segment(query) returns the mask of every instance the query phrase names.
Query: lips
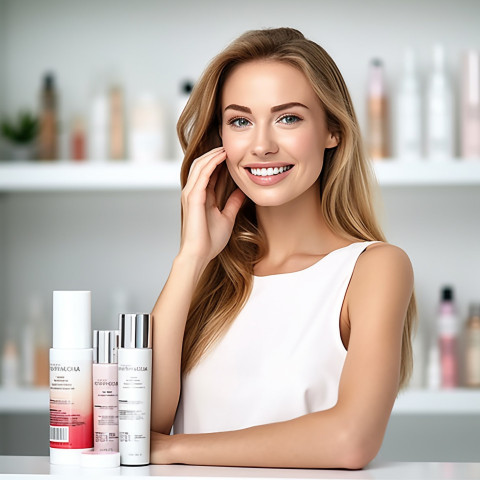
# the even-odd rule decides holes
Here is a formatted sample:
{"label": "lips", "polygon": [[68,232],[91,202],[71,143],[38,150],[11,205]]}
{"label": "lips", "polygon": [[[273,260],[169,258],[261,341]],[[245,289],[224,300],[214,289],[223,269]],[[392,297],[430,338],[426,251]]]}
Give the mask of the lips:
{"label": "lips", "polygon": [[269,165],[268,167],[261,165],[250,165],[247,167],[245,167],[247,174],[251,180],[255,183],[259,185],[266,186],[273,185],[283,180],[287,176],[288,176],[294,166],[290,164]]}

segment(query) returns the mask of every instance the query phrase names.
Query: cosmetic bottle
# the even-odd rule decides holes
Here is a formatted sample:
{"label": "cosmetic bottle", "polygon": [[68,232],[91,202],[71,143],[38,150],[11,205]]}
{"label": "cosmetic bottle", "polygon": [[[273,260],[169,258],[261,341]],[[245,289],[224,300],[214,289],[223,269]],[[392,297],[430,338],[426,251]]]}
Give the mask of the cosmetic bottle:
{"label": "cosmetic bottle", "polygon": [[164,120],[159,102],[154,95],[148,93],[144,93],[135,101],[132,111],[132,117],[129,143],[130,149],[130,155],[133,162],[146,164],[158,162],[166,157]]}
{"label": "cosmetic bottle", "polygon": [[60,464],[79,465],[82,452],[93,448],[92,368],[91,313],[91,291],[53,291],[53,346],[50,350],[50,464]]}
{"label": "cosmetic bottle", "polygon": [[58,144],[57,117],[58,99],[53,73],[49,73],[44,76],[40,99],[40,109],[38,147],[39,160],[57,160],[58,156]]}
{"label": "cosmetic bottle", "polygon": [[93,382],[93,400],[94,430],[93,435],[95,452],[118,452],[118,374],[117,361],[118,339],[118,331],[112,331],[94,330],[93,335],[93,368],[92,372]]}
{"label": "cosmetic bottle", "polygon": [[435,335],[434,340],[431,342],[428,353],[428,359],[426,373],[426,384],[428,389],[433,390],[438,390],[441,386],[441,377],[440,358],[440,354],[438,340]]}
{"label": "cosmetic bottle", "polygon": [[85,123],[83,117],[77,114],[72,120],[71,143],[71,159],[75,161],[84,161],[86,158],[86,138]]}
{"label": "cosmetic bottle", "polygon": [[176,125],[178,121],[180,116],[184,109],[190,97],[190,95],[193,89],[193,82],[189,80],[181,82],[180,88],[180,92],[174,127],[174,136],[176,148],[174,158],[176,160],[183,161],[184,154],[179,140],[177,134],[176,129]]}
{"label": "cosmetic bottle", "polygon": [[[46,339],[46,327],[44,323],[43,308],[42,302],[39,296],[33,295],[28,300],[28,312],[22,334],[22,343],[21,347],[22,355],[22,361],[23,383],[27,386],[40,386],[37,382],[37,375],[40,365],[44,382],[42,386],[49,386],[49,367],[48,352],[49,348],[48,344],[49,340]],[[40,340],[46,351],[42,359],[37,359],[37,350]]]}
{"label": "cosmetic bottle", "polygon": [[97,88],[91,101],[90,109],[88,133],[88,158],[93,161],[99,162],[103,162],[107,160],[109,155],[108,146],[108,132],[109,118],[108,99],[103,88]]}
{"label": "cosmetic bottle", "polygon": [[444,161],[454,158],[454,121],[453,94],[449,79],[446,72],[445,57],[444,48],[440,45],[436,45],[434,49],[433,66],[427,86],[426,104],[426,151],[428,159]]}
{"label": "cosmetic bottle", "polygon": [[118,85],[114,85],[110,88],[109,95],[109,117],[110,121],[109,126],[109,144],[110,160],[125,160],[125,135],[124,126],[125,122],[124,107],[124,97],[122,88]]}
{"label": "cosmetic bottle", "polygon": [[36,305],[32,304],[31,309],[31,314],[35,316],[35,331],[34,354],[34,387],[49,387],[49,357],[50,335],[50,330],[49,323],[46,316],[41,299],[38,299],[38,303]]}
{"label": "cosmetic bottle", "polygon": [[389,157],[389,117],[385,75],[383,63],[380,59],[375,59],[370,63],[368,87],[368,99],[367,104],[368,118],[367,143],[370,156],[373,160],[381,160]]}
{"label": "cosmetic bottle", "polygon": [[6,342],[3,347],[1,362],[2,372],[2,386],[9,389],[19,387],[19,364],[20,364],[17,344],[12,333],[8,333]]}
{"label": "cosmetic bottle", "polygon": [[150,461],[150,422],[151,400],[152,348],[152,339],[151,318],[149,314],[119,314],[119,320],[120,340],[118,354],[118,394],[119,416],[119,445],[121,465],[147,465]]}
{"label": "cosmetic bottle", "polygon": [[445,287],[442,289],[438,317],[438,340],[440,357],[441,375],[441,388],[454,388],[458,386],[458,358],[457,354],[458,320],[455,307],[453,289],[450,287]]}
{"label": "cosmetic bottle", "polygon": [[465,382],[466,386],[480,388],[480,303],[475,303],[470,305],[469,314],[465,330]]}
{"label": "cosmetic bottle", "polygon": [[461,157],[468,159],[475,158],[480,159],[480,52],[473,50],[469,50],[463,55],[462,64],[462,78],[461,99]]}
{"label": "cosmetic bottle", "polygon": [[420,82],[416,70],[414,50],[410,48],[405,51],[403,73],[400,82],[397,100],[397,120],[396,124],[397,140],[397,156],[399,160],[416,160],[422,157],[422,146],[421,95]]}

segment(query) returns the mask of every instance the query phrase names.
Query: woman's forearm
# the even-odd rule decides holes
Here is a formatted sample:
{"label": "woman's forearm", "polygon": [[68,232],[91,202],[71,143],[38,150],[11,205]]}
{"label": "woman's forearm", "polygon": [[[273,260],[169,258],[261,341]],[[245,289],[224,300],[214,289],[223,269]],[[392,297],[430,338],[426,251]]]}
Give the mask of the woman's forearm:
{"label": "woman's forearm", "polygon": [[377,451],[378,439],[366,439],[357,428],[359,425],[351,422],[335,408],[329,410],[306,415],[289,421],[269,424],[235,431],[217,433],[176,435],[164,439],[152,445],[152,461],[158,458],[158,463],[182,463],[200,465],[301,468],[345,468],[354,469],[363,468],[375,455]]}
{"label": "woman's forearm", "polygon": [[205,266],[194,259],[178,256],[174,261],[169,277],[152,311],[153,331],[153,366],[152,389],[152,430],[168,434],[172,426],[179,399],[181,379],[181,361],[183,337],[189,308],[195,287]]}

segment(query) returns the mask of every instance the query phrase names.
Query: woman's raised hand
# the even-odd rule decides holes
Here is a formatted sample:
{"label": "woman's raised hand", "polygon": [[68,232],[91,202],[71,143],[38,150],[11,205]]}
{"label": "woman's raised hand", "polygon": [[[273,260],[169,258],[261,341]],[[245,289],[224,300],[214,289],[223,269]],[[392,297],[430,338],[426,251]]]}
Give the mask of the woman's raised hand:
{"label": "woman's raised hand", "polygon": [[223,210],[219,210],[216,200],[215,187],[218,175],[218,166],[227,159],[224,147],[218,147],[197,158],[192,164],[187,182],[182,192],[181,200],[183,209],[182,236],[180,255],[185,255],[192,259],[203,261],[205,266],[223,250],[228,242],[232,232],[236,216],[243,203],[245,196],[243,192],[237,188],[229,197]]}

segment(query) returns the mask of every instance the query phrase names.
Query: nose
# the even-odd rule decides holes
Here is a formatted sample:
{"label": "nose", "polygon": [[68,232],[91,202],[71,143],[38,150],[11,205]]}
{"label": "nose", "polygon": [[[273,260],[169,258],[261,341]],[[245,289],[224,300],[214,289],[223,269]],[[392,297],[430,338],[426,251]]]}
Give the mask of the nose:
{"label": "nose", "polygon": [[278,152],[278,146],[273,134],[270,130],[268,125],[264,125],[262,126],[258,125],[255,132],[252,143],[252,154],[261,158]]}

